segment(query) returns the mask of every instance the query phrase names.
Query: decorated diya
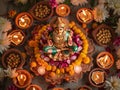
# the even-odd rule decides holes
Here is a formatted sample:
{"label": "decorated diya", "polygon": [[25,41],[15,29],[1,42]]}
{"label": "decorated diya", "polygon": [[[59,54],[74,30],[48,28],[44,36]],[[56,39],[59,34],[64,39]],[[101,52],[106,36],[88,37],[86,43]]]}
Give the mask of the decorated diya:
{"label": "decorated diya", "polygon": [[[28,44],[30,46],[28,47],[34,48],[34,52],[33,53],[35,58],[31,57],[31,59],[34,63],[34,61],[36,62],[32,65],[29,66],[34,66],[34,68],[31,67],[33,72],[37,75],[43,75],[45,78],[47,82],[51,82],[53,84],[60,84],[63,79],[67,80],[68,81],[72,81],[74,79],[76,80],[80,78],[82,74],[80,73],[84,72],[89,71],[92,65],[91,59],[89,55],[88,57],[88,46],[89,48],[88,40],[84,33],[82,31],[75,23],[76,22],[70,22],[66,19],[61,17],[56,17],[51,23],[38,28],[38,30],[37,31],[35,27],[35,32],[38,32],[33,34],[34,39],[30,40]],[[29,51],[29,50],[30,49],[26,50]],[[36,63],[38,64],[35,64]],[[67,78],[69,79],[66,79]]]}
{"label": "decorated diya", "polygon": [[13,83],[19,88],[25,88],[26,87],[31,83],[32,79],[32,78],[29,72],[25,70],[20,69],[15,72],[19,74],[14,78],[13,79]]}
{"label": "decorated diya", "polygon": [[92,85],[96,87],[100,87],[104,86],[105,78],[106,78],[106,74],[104,70],[100,68],[96,68],[92,70],[89,74],[89,80]]}
{"label": "decorated diya", "polygon": [[97,59],[97,64],[100,68],[107,69],[111,68],[114,63],[114,59],[112,55],[113,54],[111,54],[108,52],[103,52],[99,53],[96,59]]}
{"label": "decorated diya", "polygon": [[25,35],[23,31],[21,30],[12,30],[14,31],[10,32],[8,36],[10,40],[12,45],[19,46],[17,45],[22,45],[22,43],[23,43],[25,39]]}
{"label": "decorated diya", "polygon": [[18,27],[22,29],[26,29],[30,27],[31,26],[33,22],[33,18],[32,18],[31,14],[30,14],[27,12],[21,12],[23,13],[19,13],[16,17],[15,22]]}

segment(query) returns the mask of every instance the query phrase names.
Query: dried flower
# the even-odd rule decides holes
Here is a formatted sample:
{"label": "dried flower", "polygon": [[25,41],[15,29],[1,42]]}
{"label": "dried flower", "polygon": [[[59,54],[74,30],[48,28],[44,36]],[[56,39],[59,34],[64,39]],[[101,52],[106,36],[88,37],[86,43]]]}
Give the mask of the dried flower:
{"label": "dried flower", "polygon": [[1,17],[0,18],[0,32],[6,32],[10,30],[11,30],[12,26],[10,21],[5,18]]}
{"label": "dried flower", "polygon": [[58,4],[57,4],[56,0],[50,0],[49,2],[52,7],[53,8],[57,7]]}
{"label": "dried flower", "polygon": [[76,6],[78,6],[80,3],[80,6],[82,6],[86,4],[87,3],[89,2],[86,0],[71,0],[71,3]]}
{"label": "dried flower", "polygon": [[16,10],[11,10],[8,12],[8,16],[11,18],[13,18],[16,14]]}
{"label": "dried flower", "polygon": [[5,69],[4,71],[7,77],[13,78],[17,76],[18,74],[16,71],[16,67],[15,69],[11,69],[11,67],[8,67],[6,71]]}
{"label": "dried flower", "polygon": [[98,0],[98,3],[101,4],[107,3],[106,2],[106,0]]}
{"label": "dried flower", "polygon": [[120,58],[120,48],[118,48],[116,52],[118,58]]}
{"label": "dried flower", "polygon": [[109,17],[109,16],[108,12],[104,6],[105,5],[99,5],[95,7],[93,11],[94,16],[94,20],[97,22],[101,22],[100,23],[105,20],[105,19]]}
{"label": "dried flower", "polygon": [[2,52],[6,50],[9,48],[10,42],[9,37],[8,39],[7,33],[0,33],[0,53],[4,53]]}
{"label": "dried flower", "polygon": [[120,15],[120,0],[107,0],[108,6],[110,8],[114,9],[114,14],[116,14]]}
{"label": "dried flower", "polygon": [[112,76],[108,78],[107,79],[105,82],[105,88],[108,90],[120,90],[120,81],[119,77],[115,76]]}

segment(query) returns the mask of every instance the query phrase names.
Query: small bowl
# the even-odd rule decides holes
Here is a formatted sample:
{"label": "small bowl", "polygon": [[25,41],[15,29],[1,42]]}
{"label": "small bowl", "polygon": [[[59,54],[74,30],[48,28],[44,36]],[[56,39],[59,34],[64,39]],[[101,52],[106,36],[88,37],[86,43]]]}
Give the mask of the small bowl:
{"label": "small bowl", "polygon": [[[19,46],[19,45],[22,45],[24,42],[26,37],[25,34],[22,30],[13,30],[13,31],[11,31],[8,36],[11,42],[11,45],[13,45],[13,46]],[[14,41],[17,41],[18,39],[16,40],[16,38],[14,40],[12,40],[13,38],[12,35],[16,35],[16,33],[19,33],[19,36],[21,36],[22,34],[23,38],[21,38],[19,40],[21,40],[21,42],[18,43]],[[21,39],[22,39],[22,40]]]}
{"label": "small bowl", "polygon": [[15,85],[16,86],[19,88],[24,88],[28,86],[28,84],[29,86],[32,81],[32,78],[29,72],[25,70],[19,69],[20,70],[15,71],[19,74],[17,75],[22,74],[26,75],[26,80],[24,84],[25,85],[20,85],[18,82],[17,77],[13,78],[13,82]]}
{"label": "small bowl", "polygon": [[[22,12],[18,14],[15,19],[15,24],[16,24],[18,28],[22,29],[26,29],[32,26],[33,22],[33,17],[31,16],[32,15],[27,12]],[[27,20],[29,20],[29,25],[28,25],[24,27],[19,25],[20,21],[20,18],[24,16],[26,15],[28,18]],[[23,19],[22,18],[22,20],[23,20]]]}
{"label": "small bowl", "polygon": [[27,90],[32,90],[31,87],[35,87],[37,90],[41,90],[43,89],[39,86],[35,84],[33,84],[29,85],[26,89]]}
{"label": "small bowl", "polygon": [[[53,14],[53,9],[49,3],[48,1],[41,1],[39,2],[32,7],[30,11],[31,15],[37,20],[42,21],[48,20]],[[42,4],[43,5],[47,7],[48,10],[49,8],[49,11],[47,12],[50,12],[43,15],[47,15],[42,18],[43,17],[38,15],[42,14],[40,13],[45,11],[45,9],[42,9],[39,7],[41,6],[43,8]],[[41,10],[40,12],[38,9],[41,9]],[[41,18],[40,19],[40,17],[41,17]]]}
{"label": "small bowl", "polygon": [[[16,49],[9,49],[9,50],[5,52],[2,56],[2,63],[5,68],[8,68],[8,62],[7,59],[9,60],[10,57],[14,57],[14,54],[16,58],[19,59],[19,62],[18,62],[16,67],[13,62],[12,64],[9,65],[12,69],[13,68],[22,68],[23,64],[24,66],[25,61],[20,51]],[[14,62],[15,62],[15,59],[13,59],[11,62],[13,61]],[[10,65],[11,65],[12,66],[10,66]]]}
{"label": "small bowl", "polygon": [[[94,86],[95,87],[99,87],[97,88],[102,87],[105,85],[106,74],[107,75],[105,71],[103,69],[99,68],[96,68],[92,70],[89,74],[89,80],[90,84]],[[99,71],[103,73],[104,73],[104,82],[99,84],[97,84],[92,80],[92,76],[93,72],[96,72],[94,71]]]}
{"label": "small bowl", "polygon": [[[101,46],[106,47],[111,44],[112,44],[112,42],[114,38],[114,33],[112,29],[108,26],[104,24],[103,24],[99,26],[92,32],[92,34],[94,39],[97,44]],[[98,41],[97,37],[97,33],[101,31],[98,31],[103,29],[105,29],[109,30],[109,31],[111,35],[110,39],[109,37],[110,41],[108,43],[104,44],[99,41]],[[99,34],[98,36],[100,36]],[[100,40],[101,40],[101,39],[100,38]]]}
{"label": "small bowl", "polygon": [[64,17],[69,15],[70,13],[70,7],[68,5],[64,4],[61,4],[57,6],[56,9],[56,13],[60,16]]}
{"label": "small bowl", "polygon": [[[88,8],[81,8],[77,11],[76,16],[78,21],[82,23],[87,24],[93,21],[93,17],[92,10]],[[90,19],[89,17],[88,20],[84,22],[81,18],[82,16],[80,18],[80,13],[86,10],[89,11],[89,15]],[[87,17],[88,17],[88,16],[87,15]]]}
{"label": "small bowl", "polygon": [[93,89],[86,85],[82,86],[81,86],[76,90],[91,90]]}
{"label": "small bowl", "polygon": [[[111,53],[107,52],[102,52],[98,54],[96,60],[97,64],[100,68],[107,69],[111,68],[112,67],[114,63],[114,59]],[[110,59],[107,66],[104,67],[103,65],[101,65],[99,57],[100,58],[101,56],[101,58],[106,55],[107,55],[106,58],[107,58],[107,57]],[[108,63],[106,61],[106,64],[105,65]],[[110,57],[108,57],[108,56],[109,56]],[[104,59],[102,59],[102,60],[103,60]],[[103,63],[103,62],[102,61],[102,63]],[[107,59],[106,59],[106,60],[107,60]]]}

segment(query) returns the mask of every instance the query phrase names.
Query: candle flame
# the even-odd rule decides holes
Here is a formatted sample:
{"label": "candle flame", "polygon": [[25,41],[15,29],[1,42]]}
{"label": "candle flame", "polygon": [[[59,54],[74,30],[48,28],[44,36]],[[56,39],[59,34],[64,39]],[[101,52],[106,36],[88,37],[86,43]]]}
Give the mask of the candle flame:
{"label": "candle flame", "polygon": [[86,17],[86,13],[85,10],[82,10],[83,13]]}
{"label": "candle flame", "polygon": [[20,79],[23,79],[23,75],[20,75]]}
{"label": "candle flame", "polygon": [[15,38],[18,38],[18,36],[16,35],[12,36]]}
{"label": "candle flame", "polygon": [[99,75],[96,75],[96,79],[99,79]]}
{"label": "candle flame", "polygon": [[61,9],[65,9],[66,8],[62,6]]}
{"label": "candle flame", "polygon": [[26,21],[22,18],[19,19],[23,22],[24,22]]}
{"label": "candle flame", "polygon": [[104,61],[105,63],[107,61],[108,57],[108,55],[106,55]]}
{"label": "candle flame", "polygon": [[34,86],[32,90],[36,90],[36,88]]}

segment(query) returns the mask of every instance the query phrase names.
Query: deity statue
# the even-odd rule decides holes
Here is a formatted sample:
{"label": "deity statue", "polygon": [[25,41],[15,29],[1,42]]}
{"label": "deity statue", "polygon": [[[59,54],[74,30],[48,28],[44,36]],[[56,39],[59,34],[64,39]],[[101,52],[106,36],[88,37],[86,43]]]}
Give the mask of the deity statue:
{"label": "deity statue", "polygon": [[74,43],[72,39],[73,35],[73,31],[69,28],[69,21],[66,19],[61,17],[57,17],[57,18],[54,19],[56,20],[52,20],[54,21],[50,24],[53,29],[52,32],[46,34],[47,36],[47,46],[46,44],[43,48],[44,53],[50,54],[49,55],[49,57],[53,59],[54,61],[58,61],[56,60],[60,61],[64,60],[69,59],[69,56],[76,52],[77,52],[78,48],[76,44]]}

